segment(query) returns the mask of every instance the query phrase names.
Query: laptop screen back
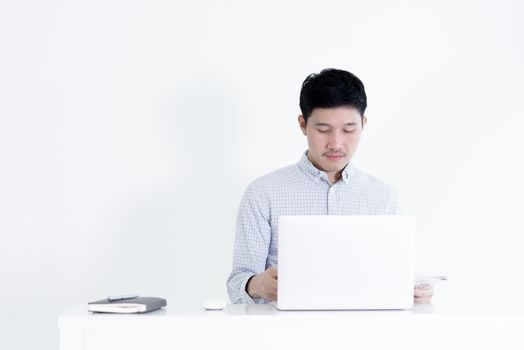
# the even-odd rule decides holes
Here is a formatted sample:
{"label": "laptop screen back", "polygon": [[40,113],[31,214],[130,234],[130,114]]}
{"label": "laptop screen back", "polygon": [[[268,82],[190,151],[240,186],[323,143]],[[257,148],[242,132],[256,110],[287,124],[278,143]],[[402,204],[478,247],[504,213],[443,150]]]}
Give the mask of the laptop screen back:
{"label": "laptop screen back", "polygon": [[283,216],[279,217],[278,240],[278,295],[277,308],[284,310],[310,310],[321,309],[328,310],[351,309],[405,309],[413,307],[414,259],[414,244],[415,222],[413,216],[320,216]]}

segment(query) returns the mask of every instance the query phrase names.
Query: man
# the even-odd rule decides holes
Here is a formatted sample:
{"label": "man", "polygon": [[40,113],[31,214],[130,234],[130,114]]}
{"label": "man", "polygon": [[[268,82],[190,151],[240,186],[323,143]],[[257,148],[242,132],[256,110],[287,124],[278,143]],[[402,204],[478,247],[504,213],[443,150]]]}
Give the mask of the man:
{"label": "man", "polygon": [[[302,114],[298,116],[298,123],[303,134],[307,137],[308,149],[298,163],[275,171],[252,181],[247,188],[240,205],[237,222],[234,252],[233,268],[227,282],[228,292],[233,303],[263,303],[277,299],[277,265],[278,219],[280,215],[389,215],[398,213],[397,197],[389,186],[373,177],[355,168],[351,162],[359,144],[367,119],[365,113],[367,102],[364,86],[356,76],[349,72],[336,69],[326,69],[317,74],[310,74],[303,83],[300,95],[300,106]],[[424,303],[430,300],[430,291],[424,291]]]}

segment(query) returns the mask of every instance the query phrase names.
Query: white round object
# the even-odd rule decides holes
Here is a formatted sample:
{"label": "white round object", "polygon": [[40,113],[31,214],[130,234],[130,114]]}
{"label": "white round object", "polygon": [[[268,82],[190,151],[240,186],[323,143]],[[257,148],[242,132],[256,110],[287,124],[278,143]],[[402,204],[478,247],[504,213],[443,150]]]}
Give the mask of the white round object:
{"label": "white round object", "polygon": [[210,300],[205,300],[202,302],[202,306],[207,310],[221,310],[226,306],[226,302],[222,300],[216,299],[208,299]]}

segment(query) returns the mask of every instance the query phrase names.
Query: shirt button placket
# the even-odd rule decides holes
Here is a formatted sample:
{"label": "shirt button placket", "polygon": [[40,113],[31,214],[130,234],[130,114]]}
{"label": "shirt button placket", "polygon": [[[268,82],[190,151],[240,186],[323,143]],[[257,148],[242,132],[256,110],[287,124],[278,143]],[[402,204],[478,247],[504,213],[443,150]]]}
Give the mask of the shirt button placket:
{"label": "shirt button placket", "polygon": [[336,205],[336,185],[333,185],[329,187],[328,194],[328,215],[335,215],[336,213],[337,206]]}

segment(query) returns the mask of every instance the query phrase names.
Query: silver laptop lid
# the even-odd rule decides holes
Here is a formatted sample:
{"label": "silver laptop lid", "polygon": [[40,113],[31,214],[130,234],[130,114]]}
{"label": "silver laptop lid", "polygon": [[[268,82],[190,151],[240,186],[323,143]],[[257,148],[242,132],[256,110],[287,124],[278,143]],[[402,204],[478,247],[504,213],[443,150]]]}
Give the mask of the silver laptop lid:
{"label": "silver laptop lid", "polygon": [[407,309],[413,306],[415,219],[411,216],[320,216],[280,216],[279,221],[278,244],[278,295],[277,308],[284,310],[300,310],[377,309]]}

